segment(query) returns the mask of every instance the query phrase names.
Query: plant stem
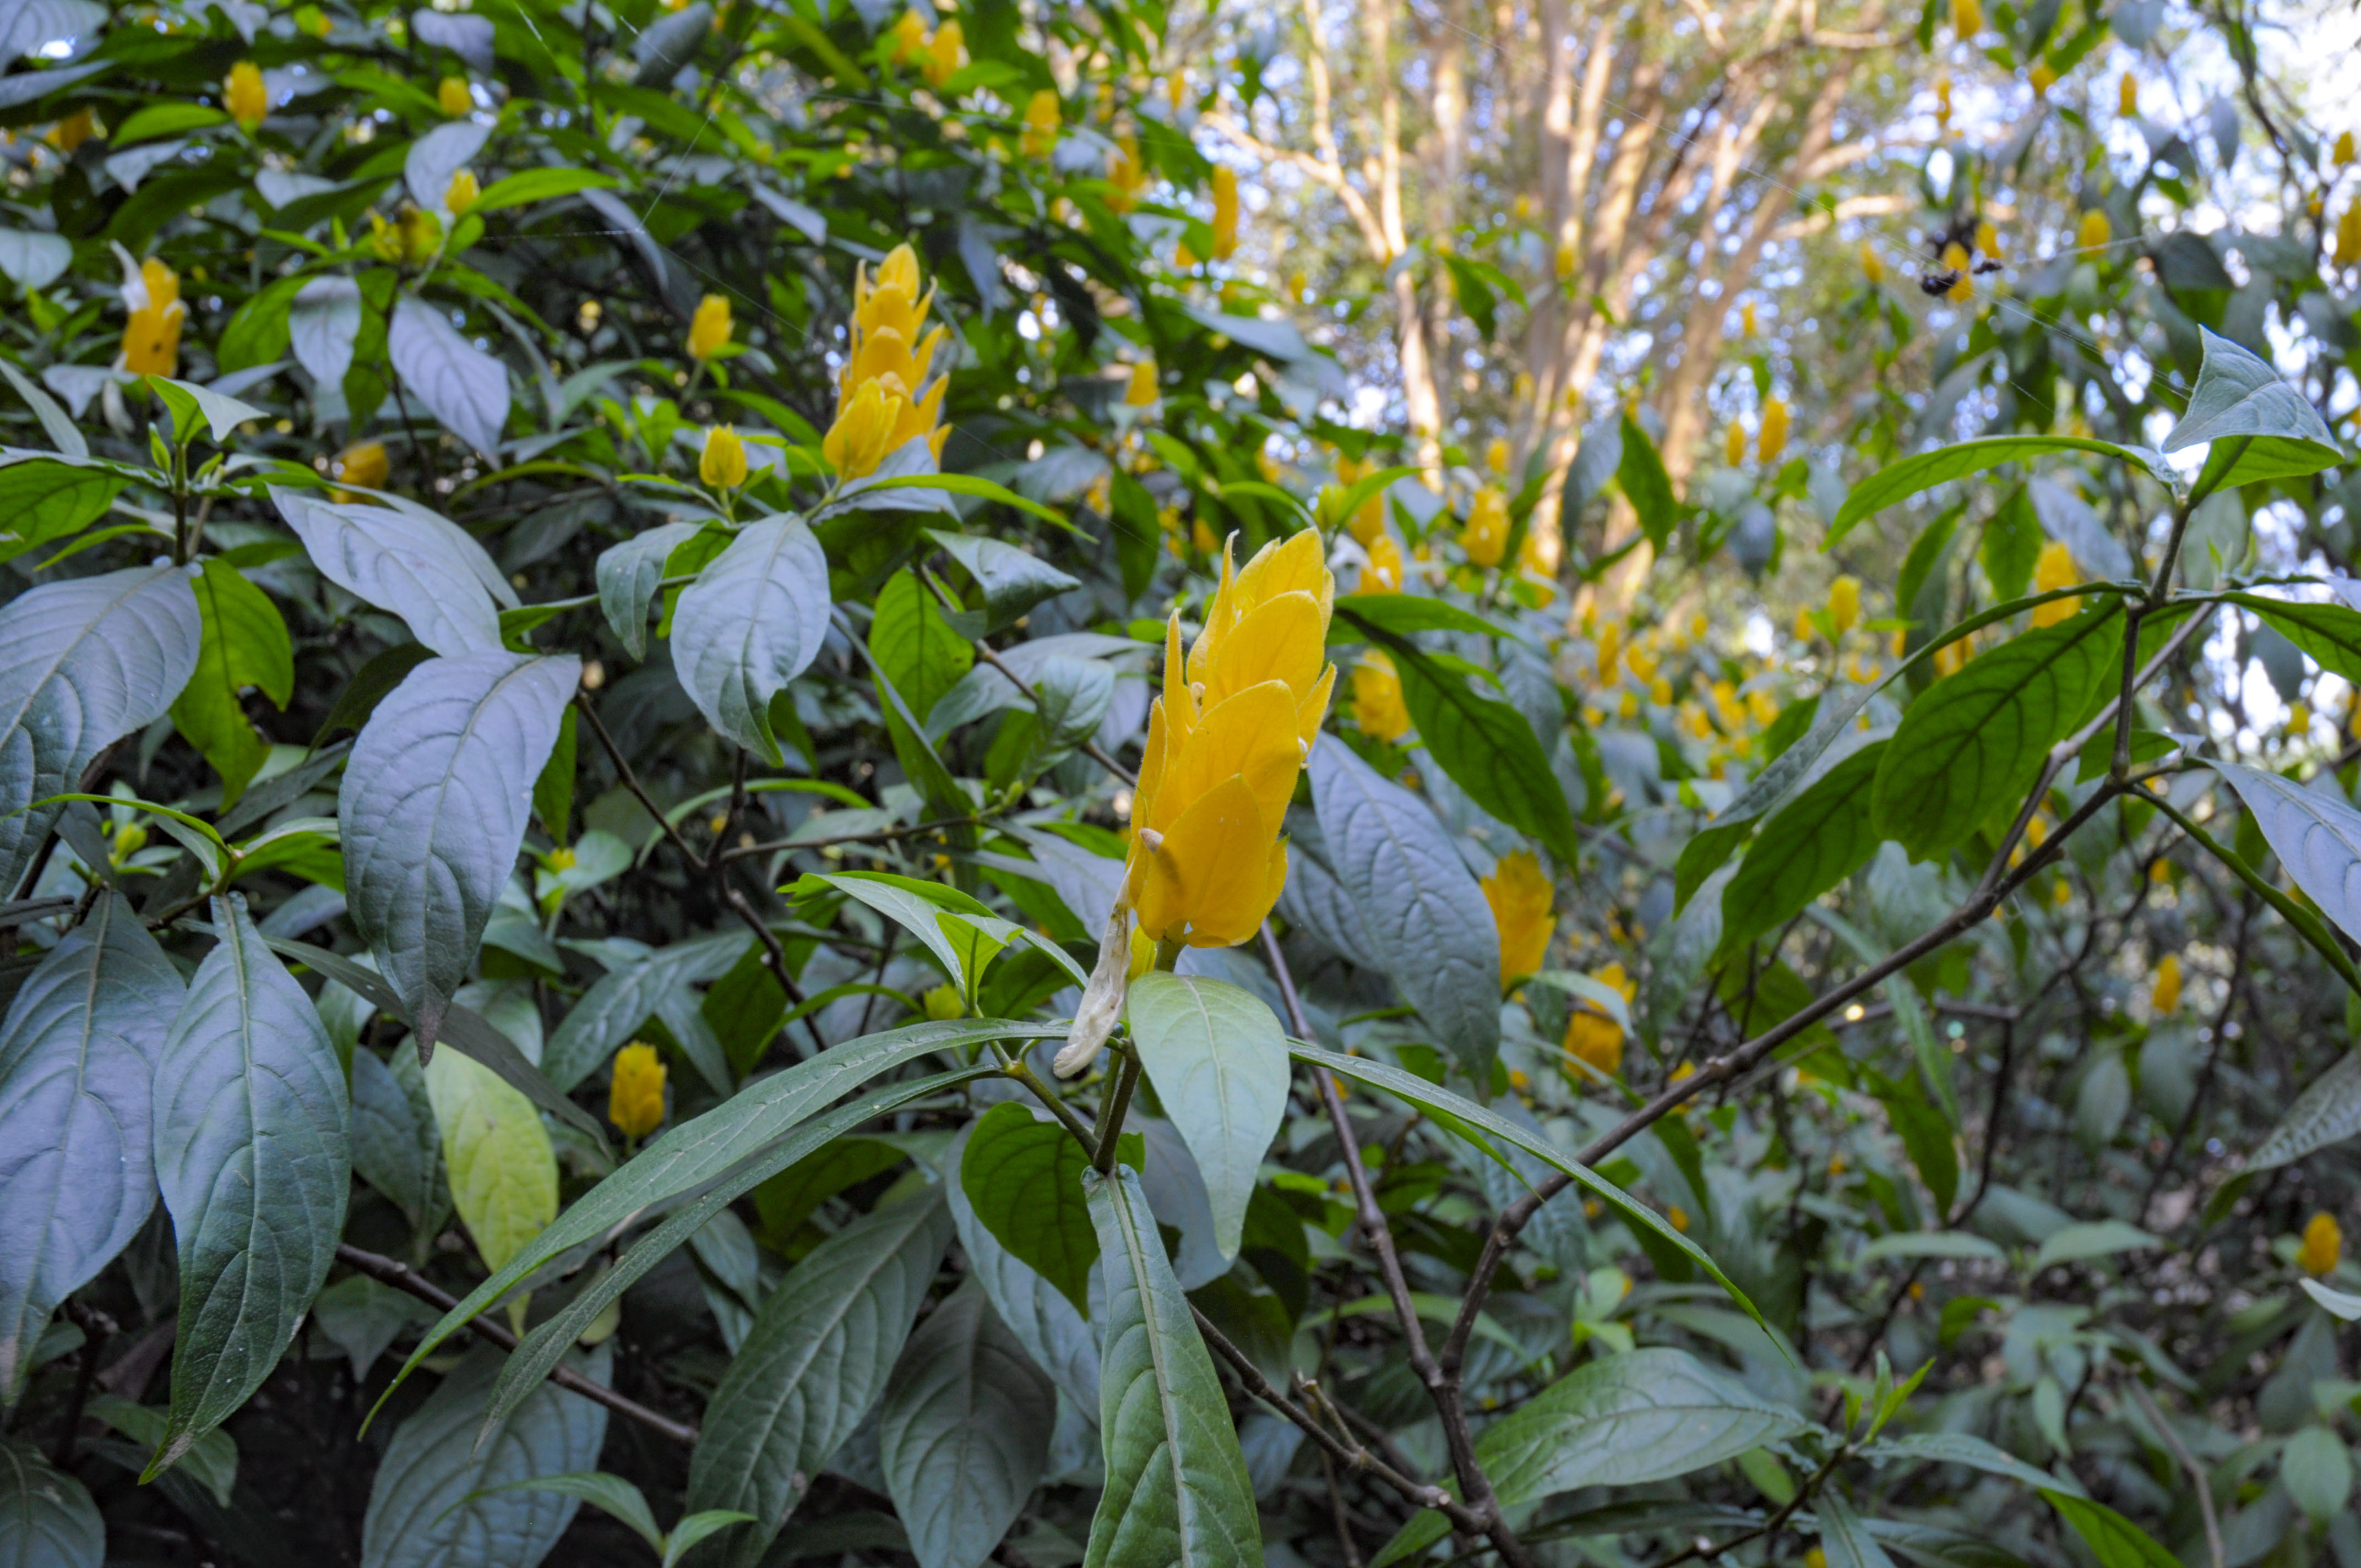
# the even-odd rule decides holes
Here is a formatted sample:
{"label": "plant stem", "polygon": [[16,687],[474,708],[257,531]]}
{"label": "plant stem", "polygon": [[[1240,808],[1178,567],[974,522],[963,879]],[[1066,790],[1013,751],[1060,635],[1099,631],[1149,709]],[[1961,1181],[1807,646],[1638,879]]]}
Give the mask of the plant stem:
{"label": "plant stem", "polygon": [[1113,1175],[1121,1133],[1142,1068],[1137,1053],[1123,1044],[1109,1042],[1120,1063],[1115,1083],[1101,1112],[1093,1164],[1102,1177]]}

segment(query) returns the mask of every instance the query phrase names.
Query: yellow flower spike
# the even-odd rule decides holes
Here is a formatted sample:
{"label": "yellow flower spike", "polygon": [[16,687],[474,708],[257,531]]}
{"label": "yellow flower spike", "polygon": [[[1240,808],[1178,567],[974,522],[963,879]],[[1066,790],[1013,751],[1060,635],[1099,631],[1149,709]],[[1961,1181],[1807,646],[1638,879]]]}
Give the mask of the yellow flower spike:
{"label": "yellow flower spike", "polygon": [[1599,630],[1597,640],[1596,663],[1598,679],[1602,685],[1616,678],[1620,656],[1620,627],[1610,621]]}
{"label": "yellow flower spike", "polygon": [[2034,65],[2027,75],[2035,97],[2043,97],[2058,80],[2058,72],[2045,60],[2040,60]]}
{"label": "yellow flower spike", "polygon": [[905,12],[893,29],[895,45],[894,57],[896,63],[906,63],[923,59],[928,40],[928,34],[922,17],[914,10]]}
{"label": "yellow flower spike", "polygon": [[1794,637],[1799,641],[1811,642],[1817,636],[1817,629],[1811,619],[1808,607],[1798,607],[1792,630]]}
{"label": "yellow flower spike", "polygon": [[1383,491],[1369,496],[1363,501],[1347,526],[1353,537],[1367,548],[1374,549],[1376,541],[1384,536],[1385,497]]}
{"label": "yellow flower spike", "polygon": [[1176,70],[1169,78],[1167,83],[1168,100],[1171,108],[1176,114],[1183,108],[1189,96],[1189,86],[1185,72]]}
{"label": "yellow flower spike", "polygon": [[1578,258],[1576,249],[1570,243],[1562,241],[1555,248],[1554,258],[1554,270],[1555,278],[1562,282],[1572,279],[1576,269]]}
{"label": "yellow flower spike", "polygon": [[1758,455],[1765,465],[1773,464],[1784,451],[1789,434],[1789,410],[1783,400],[1773,397],[1766,400],[1763,406],[1758,437]]}
{"label": "yellow flower spike", "polygon": [[2334,264],[2342,268],[2361,260],[2361,200],[2357,200],[2340,215],[2336,225],[2334,253]]}
{"label": "yellow flower spike", "polygon": [[1460,541],[1470,561],[1479,567],[1496,567],[1504,556],[1510,524],[1508,510],[1508,498],[1499,488],[1488,485],[1477,489],[1466,521],[1461,532]]}
{"label": "yellow flower spike", "polygon": [[1485,462],[1488,470],[1496,475],[1504,477],[1508,474],[1512,454],[1509,442],[1504,437],[1495,437],[1490,440],[1486,448]]}
{"label": "yellow flower spike", "polygon": [[1363,593],[1399,593],[1401,589],[1405,575],[1405,565],[1399,547],[1389,535],[1380,533],[1367,547],[1367,561],[1356,591]]}
{"label": "yellow flower spike", "polygon": [[940,90],[955,73],[969,63],[969,56],[964,45],[962,25],[955,19],[947,19],[941,23],[927,45],[920,71],[931,87]]}
{"label": "yellow flower spike", "polygon": [[2298,700],[2290,704],[2286,724],[2287,729],[2291,738],[2301,740],[2307,737],[2311,727],[2312,714],[2307,703]]}
{"label": "yellow flower spike", "polygon": [[730,342],[732,330],[731,305],[726,297],[708,293],[702,298],[693,315],[686,348],[691,357],[700,361],[709,359]]}
{"label": "yellow flower spike", "polygon": [[927,1018],[932,1021],[946,1021],[957,1019],[966,1014],[966,1003],[958,987],[947,982],[932,988],[925,992],[922,999]]}
{"label": "yellow flower spike", "polygon": [[1884,266],[1872,245],[1864,241],[1860,249],[1860,258],[1864,279],[1872,287],[1882,283],[1884,276]]}
{"label": "yellow flower spike", "polygon": [[1126,405],[1135,408],[1143,408],[1155,404],[1159,395],[1156,363],[1151,359],[1136,362],[1130,368],[1124,400]]}
{"label": "yellow flower spike", "polygon": [[1399,674],[1385,654],[1373,652],[1353,670],[1351,685],[1353,710],[1356,723],[1364,735],[1377,740],[1391,742],[1409,731],[1411,725]]}
{"label": "yellow flower spike", "polygon": [[83,143],[98,133],[98,123],[93,111],[85,106],[53,126],[44,139],[62,152],[71,155]]}
{"label": "yellow flower spike", "polygon": [[259,69],[250,61],[239,61],[232,67],[224,83],[224,106],[233,120],[247,132],[252,132],[266,116],[269,107],[269,93]]}
{"label": "yellow flower spike", "polygon": [[742,442],[730,425],[719,425],[708,429],[700,456],[699,477],[706,485],[719,488],[736,488],[746,481],[748,467]]}
{"label": "yellow flower spike", "polygon": [[631,1139],[644,1138],[664,1122],[664,1092],[667,1072],[654,1047],[634,1041],[619,1049],[614,1058],[609,1113],[609,1121]]}
{"label": "yellow flower spike", "polygon": [[1147,177],[1140,157],[1137,136],[1126,129],[1115,135],[1115,150],[1109,159],[1106,179],[1112,188],[1107,200],[1108,207],[1118,213],[1127,213],[1136,205],[1138,192],[1146,184]]}
{"label": "yellow flower spike", "polygon": [[1304,271],[1298,269],[1290,273],[1286,286],[1287,296],[1291,302],[1301,304],[1305,299],[1308,290],[1308,278]]}
{"label": "yellow flower spike", "polygon": [[877,381],[870,381],[842,405],[837,418],[822,439],[822,456],[844,479],[858,478],[873,473],[892,449],[892,437],[901,413],[902,399],[886,394]]}
{"label": "yellow flower spike", "polygon": [[1060,99],[1055,90],[1046,88],[1036,91],[1029,98],[1024,115],[1024,128],[1020,137],[1021,152],[1027,158],[1046,158],[1054,147],[1061,122]]}
{"label": "yellow flower spike", "polygon": [[1849,630],[1859,620],[1861,585],[1858,579],[1849,575],[1840,576],[1831,584],[1827,607],[1828,616],[1839,637]]}
{"label": "yellow flower spike", "polygon": [[1213,169],[1211,180],[1213,209],[1212,227],[1214,259],[1225,259],[1235,251],[1239,217],[1239,203],[1236,173],[1226,165],[1218,165]]}
{"label": "yellow flower spike", "polygon": [[462,215],[475,203],[480,192],[477,179],[470,170],[462,169],[453,175],[444,197],[444,205],[455,217]]}
{"label": "yellow flower spike", "polygon": [[2080,221],[2077,233],[2077,247],[2084,253],[2094,253],[2105,247],[2112,241],[2112,226],[2104,212],[2095,207],[2085,212]]}
{"label": "yellow flower spike", "polygon": [[1531,851],[1518,850],[1501,857],[1490,873],[1479,882],[1499,935],[1501,983],[1504,988],[1542,970],[1554,926],[1552,911],[1554,889]]}
{"label": "yellow flower spike", "polygon": [[125,291],[131,310],[121,345],[124,369],[132,374],[170,377],[176,374],[178,347],[186,309],[181,300],[178,276],[161,261],[151,257],[142,263],[140,282],[137,290]]}
{"label": "yellow flower spike", "polygon": [[2136,118],[2139,112],[2137,82],[2133,72],[2127,70],[2122,75],[2119,81],[2118,113],[2120,117]]}
{"label": "yellow flower spike", "polygon": [[2153,1013],[2158,1017],[2166,1016],[2177,1011],[2180,999],[2182,984],[2181,966],[2178,955],[2167,954],[2158,962],[2150,1001]]}
{"label": "yellow flower spike", "polygon": [[1952,0],[1951,16],[1956,36],[1962,42],[1971,41],[1983,30],[1983,18],[1979,0]]}
{"label": "yellow flower spike", "polygon": [[1224,550],[1221,587],[1206,608],[1203,629],[1183,661],[1177,614],[1168,624],[1164,690],[1152,707],[1134,806],[1135,833],[1126,865],[1125,899],[1148,938],[1201,947],[1231,946],[1250,938],[1275,901],[1287,875],[1285,846],[1278,835],[1302,761],[1324,714],[1336,672],[1324,663],[1324,641],[1335,589],[1316,530],[1265,547],[1239,571]]}
{"label": "yellow flower spike", "polygon": [[1635,641],[1624,657],[1624,662],[1638,679],[1643,682],[1652,682],[1655,679],[1657,667],[1655,657],[1640,641]]}
{"label": "yellow flower spike", "polygon": [[1948,73],[1938,76],[1934,85],[1938,126],[1947,129],[1952,114],[1951,93],[1952,90],[1951,81]]}
{"label": "yellow flower spike", "polygon": [[[390,475],[390,457],[382,443],[367,441],[347,445],[332,459],[329,467],[330,477],[356,488],[377,489],[383,488]],[[335,492],[335,498],[341,502],[359,499],[340,488]]]}
{"label": "yellow flower spike", "polygon": [[2323,1277],[2334,1271],[2341,1259],[2341,1230],[2334,1216],[2323,1211],[2315,1213],[2306,1226],[2298,1257],[2299,1266],[2314,1277]]}
{"label": "yellow flower spike", "polygon": [[1674,692],[1670,680],[1660,676],[1650,683],[1649,693],[1651,702],[1660,707],[1670,705],[1674,699]]}
{"label": "yellow flower spike", "polygon": [[1188,270],[1197,266],[1199,261],[1191,247],[1184,240],[1176,244],[1173,263],[1176,269]]}
{"label": "yellow flower spike", "polygon": [[1742,424],[1733,421],[1726,432],[1725,453],[1728,465],[1733,468],[1744,463],[1747,433]]}
{"label": "yellow flower spike", "polygon": [[[2083,580],[2070,551],[2062,542],[2051,541],[2044,545],[2037,561],[2034,587],[2037,592],[2050,592]],[[2036,607],[2029,615],[2035,628],[2049,626],[2071,618],[2080,607],[2079,598],[2066,598]]]}
{"label": "yellow flower spike", "polygon": [[1758,334],[1758,324],[1755,306],[1751,301],[1741,305],[1741,334],[1750,338]]}
{"label": "yellow flower spike", "polygon": [[441,80],[437,89],[437,104],[446,115],[456,117],[470,115],[475,107],[473,95],[468,83],[463,77],[445,77]]}
{"label": "yellow flower spike", "polygon": [[1999,237],[1993,225],[1988,221],[1979,221],[1976,229],[1974,241],[1976,249],[1993,260],[2002,259]]}

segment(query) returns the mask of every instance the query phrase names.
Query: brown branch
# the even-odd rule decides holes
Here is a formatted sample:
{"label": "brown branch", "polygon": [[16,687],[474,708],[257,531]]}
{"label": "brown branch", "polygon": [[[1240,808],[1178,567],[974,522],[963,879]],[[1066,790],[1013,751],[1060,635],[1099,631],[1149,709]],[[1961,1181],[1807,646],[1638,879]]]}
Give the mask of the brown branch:
{"label": "brown branch", "polygon": [[[694,1446],[698,1437],[697,1429],[642,1405],[560,1364],[548,1372],[548,1380],[614,1411],[683,1446]],[[363,1274],[447,1312],[459,1302],[400,1261],[340,1242],[337,1246],[337,1259]],[[515,1335],[494,1321],[479,1316],[466,1324],[476,1335],[505,1351],[513,1351],[519,1343]]]}

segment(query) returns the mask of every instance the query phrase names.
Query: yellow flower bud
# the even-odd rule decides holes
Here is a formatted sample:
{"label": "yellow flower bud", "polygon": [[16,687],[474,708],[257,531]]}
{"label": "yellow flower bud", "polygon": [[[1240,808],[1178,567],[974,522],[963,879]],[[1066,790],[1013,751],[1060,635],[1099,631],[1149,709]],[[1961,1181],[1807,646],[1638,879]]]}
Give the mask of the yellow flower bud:
{"label": "yellow flower bud", "polygon": [[1849,575],[1838,576],[1831,585],[1827,606],[1828,616],[1838,635],[1841,636],[1859,620],[1861,584],[1857,578]]}
{"label": "yellow flower bud", "polygon": [[902,411],[903,400],[887,395],[877,381],[864,383],[856,395],[845,405],[823,438],[822,456],[844,479],[862,477],[874,471],[892,449],[892,437]]}
{"label": "yellow flower bud", "polygon": [[2151,1010],[2159,1018],[2177,1011],[2180,998],[2182,981],[2180,962],[2177,955],[2168,954],[2159,960],[2157,967],[2151,996]]}
{"label": "yellow flower bud", "polygon": [[1971,41],[1983,30],[1983,19],[1979,0],[1952,0],[1951,14],[1955,33],[1961,42]]}
{"label": "yellow flower bud", "polygon": [[445,193],[444,205],[455,217],[464,214],[476,202],[480,192],[478,183],[471,170],[461,169],[453,175]]}
{"label": "yellow flower bud", "polygon": [[915,10],[905,12],[895,24],[892,33],[895,40],[895,58],[896,63],[906,63],[923,59],[929,36],[922,17]]}
{"label": "yellow flower bud", "polygon": [[1404,579],[1406,567],[1399,547],[1390,536],[1381,532],[1366,547],[1368,560],[1355,591],[1364,593],[1392,593],[1400,591]]}
{"label": "yellow flower bud", "polygon": [[1611,620],[1599,631],[1597,641],[1596,663],[1598,678],[1602,685],[1615,679],[1619,664],[1620,628]]}
{"label": "yellow flower bud", "polygon": [[1502,856],[1480,883],[1494,919],[1499,940],[1501,982],[1504,989],[1542,970],[1554,926],[1552,911],[1554,889],[1531,851],[1518,850]]}
{"label": "yellow flower bud", "polygon": [[924,993],[923,1000],[926,1017],[934,1021],[947,1021],[961,1017],[966,1012],[965,1002],[958,987],[948,982],[932,988]]}
{"label": "yellow flower bud", "polygon": [[1131,367],[1125,396],[1126,405],[1142,409],[1155,403],[1159,396],[1157,367],[1152,359],[1137,362]]}
{"label": "yellow flower bud", "polygon": [[2127,70],[2122,75],[2119,81],[2119,95],[2118,113],[2121,117],[2129,118],[2136,117],[2139,113],[2138,95],[2138,84],[2133,72]]}
{"label": "yellow flower bud", "polygon": [[2085,253],[2096,252],[2106,247],[2112,239],[2112,226],[2104,212],[2097,207],[2086,211],[2080,221],[2077,236],[2078,247]]}
{"label": "yellow flower bud", "polygon": [[1173,264],[1176,269],[1184,271],[1195,268],[1200,260],[1186,241],[1176,242]]}
{"label": "yellow flower bud", "polygon": [[614,1057],[609,1112],[609,1121],[630,1138],[642,1138],[661,1125],[664,1118],[664,1094],[667,1072],[654,1047],[635,1041],[621,1047]]}
{"label": "yellow flower bud", "polygon": [[1812,620],[1808,607],[1798,607],[1793,627],[1793,634],[1797,641],[1810,642],[1816,639],[1818,631]]}
{"label": "yellow flower bud", "polygon": [[158,258],[150,258],[142,263],[140,282],[137,289],[126,289],[125,295],[130,313],[120,348],[126,370],[134,375],[174,376],[177,369],[177,351],[186,310],[180,297],[178,275]]}
{"label": "yellow flower bud", "polygon": [[225,82],[224,106],[233,120],[248,132],[252,132],[268,114],[269,93],[260,71],[253,62],[241,60],[233,66]]}
{"label": "yellow flower bud", "polygon": [[922,73],[931,87],[941,89],[955,73],[969,63],[969,56],[963,43],[963,28],[957,19],[947,19],[941,23],[928,44],[921,66]]}
{"label": "yellow flower bud", "polygon": [[708,429],[700,456],[699,476],[706,485],[720,488],[734,488],[745,483],[748,468],[743,444],[730,425],[719,425]]}
{"label": "yellow flower bud", "polygon": [[1785,447],[1789,432],[1789,411],[1783,400],[1775,397],[1766,400],[1762,411],[1758,440],[1758,456],[1766,465],[1776,462]]}
{"label": "yellow flower bud", "polygon": [[1758,328],[1756,311],[1753,303],[1750,302],[1741,305],[1741,334],[1749,337],[1756,335]]}
{"label": "yellow flower bud", "polygon": [[1883,264],[1872,245],[1864,241],[1860,248],[1861,264],[1865,280],[1872,286],[1880,284],[1884,275]]}
{"label": "yellow flower bud", "polygon": [[1732,468],[1744,463],[1747,433],[1742,424],[1734,421],[1727,428],[1725,445],[1725,454],[1727,462]]}
{"label": "yellow flower bud", "polygon": [[700,361],[708,359],[730,343],[732,330],[731,306],[727,297],[708,293],[702,298],[693,315],[686,347],[690,356]]}
{"label": "yellow flower bud", "polygon": [[1554,272],[1557,280],[1563,282],[1571,280],[1576,272],[1578,258],[1574,247],[1570,243],[1561,241],[1555,249],[1554,258]]}
{"label": "yellow flower bud", "polygon": [[1676,1204],[1669,1206],[1666,1214],[1666,1218],[1675,1230],[1684,1234],[1689,1229],[1691,1221],[1684,1208]]}
{"label": "yellow flower bud", "polygon": [[1237,181],[1235,170],[1225,165],[1217,165],[1213,170],[1211,181],[1213,213],[1211,224],[1215,259],[1226,258],[1235,251],[1239,212]]}
{"label": "yellow flower bud", "polygon": [[98,133],[98,122],[93,111],[84,106],[53,126],[45,139],[60,151],[70,155],[83,143]]}
{"label": "yellow flower bud", "polygon": [[1020,137],[1021,151],[1028,158],[1047,157],[1055,144],[1061,121],[1060,99],[1055,90],[1045,88],[1036,91],[1029,99],[1024,115],[1024,130]]}
{"label": "yellow flower bud", "polygon": [[[2065,587],[2082,580],[2070,548],[2060,542],[2051,541],[2044,545],[2037,561],[2034,587],[2040,593]],[[2038,629],[2070,619],[2078,610],[2079,598],[2065,598],[2036,607],[2030,613],[2031,624]]]}
{"label": "yellow flower bud", "polygon": [[1508,441],[1501,437],[1494,437],[1487,445],[1485,458],[1486,466],[1494,475],[1506,476],[1511,460],[1511,449]]}
{"label": "yellow flower bud", "polygon": [[2037,60],[2028,72],[2028,79],[2035,97],[2043,97],[2058,79],[2058,72],[2045,60]]}
{"label": "yellow flower bud", "polygon": [[[357,489],[382,489],[390,475],[390,460],[386,446],[375,440],[348,444],[330,461],[329,477]],[[336,499],[345,500],[355,499],[340,488],[335,492]]]}
{"label": "yellow flower bud", "polygon": [[1504,555],[1510,525],[1508,510],[1508,498],[1499,488],[1488,485],[1477,489],[1460,535],[1461,543],[1472,564],[1486,568],[1497,566]]}
{"label": "yellow flower bud", "polygon": [[1355,722],[1363,734],[1374,740],[1389,742],[1398,740],[1411,728],[1399,675],[1390,660],[1381,652],[1371,652],[1352,673],[1352,699]]}
{"label": "yellow flower bud", "polygon": [[1994,260],[2002,259],[1999,239],[1995,226],[1988,221],[1979,221],[1975,234],[1975,247],[1978,251]]}
{"label": "yellow flower bud", "polygon": [[[1624,1041],[1622,1029],[1609,1017],[1578,1001],[1570,1017],[1561,1046],[1567,1059],[1568,1077],[1579,1085],[1587,1078],[1576,1063],[1610,1078],[1620,1072]],[[1620,963],[1609,963],[1596,972],[1592,978],[1621,992],[1629,1001],[1637,989]]]}
{"label": "yellow flower bud", "polygon": [[1308,278],[1301,269],[1290,272],[1287,280],[1286,291],[1290,302],[1301,303],[1305,298],[1308,291]]}
{"label": "yellow flower bud", "polygon": [[1168,623],[1164,687],[1152,708],[1138,778],[1124,896],[1148,937],[1201,947],[1233,946],[1253,936],[1286,882],[1287,858],[1279,829],[1305,753],[1321,727],[1336,672],[1324,660],[1324,641],[1335,592],[1319,531],[1308,529],[1266,547],[1239,570],[1224,549],[1221,579],[1184,665],[1178,613]]}
{"label": "yellow flower bud", "polygon": [[2356,160],[2355,134],[2349,129],[2339,133],[2334,147],[2334,158],[2339,167],[2348,166]]}
{"label": "yellow flower bud", "polygon": [[2334,247],[2334,262],[2340,267],[2351,266],[2361,259],[2361,200],[2357,200],[2340,215],[2336,225]]}
{"label": "yellow flower bud", "polygon": [[2325,1211],[2315,1213],[2305,1228],[2298,1259],[2300,1266],[2309,1274],[2316,1277],[2334,1272],[2341,1257],[2341,1230],[2335,1219]]}
{"label": "yellow flower bud", "polygon": [[437,91],[437,104],[446,115],[456,117],[471,114],[474,108],[474,98],[468,83],[465,79],[457,77],[445,77],[440,81]]}

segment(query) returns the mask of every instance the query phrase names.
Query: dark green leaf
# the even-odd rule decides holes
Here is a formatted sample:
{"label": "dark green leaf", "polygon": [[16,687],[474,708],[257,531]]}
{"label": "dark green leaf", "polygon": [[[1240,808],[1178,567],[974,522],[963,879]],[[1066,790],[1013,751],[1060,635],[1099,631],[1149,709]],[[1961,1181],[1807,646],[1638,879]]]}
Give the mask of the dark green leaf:
{"label": "dark green leaf", "polygon": [[1622,419],[1620,456],[1617,471],[1617,479],[1639,518],[1642,532],[1660,554],[1680,520],[1681,510],[1665,466],[1652,440],[1628,413]]}
{"label": "dark green leaf", "polygon": [[1726,957],[1780,925],[1860,868],[1880,841],[1867,809],[1887,742],[1879,740],[1847,757],[1765,823],[1738,872],[1723,890],[1720,953]]}
{"label": "dark green leaf", "polygon": [[1161,1106],[1196,1159],[1211,1204],[1214,1245],[1225,1261],[1235,1256],[1262,1162],[1279,1129],[1287,1106],[1290,1071],[1283,1030],[1268,1003],[1238,986],[1214,978],[1149,971],[1131,982],[1125,1006],[1133,1043]]}
{"label": "dark green leaf", "polygon": [[1099,1256],[1099,1244],[1083,1195],[1081,1175],[1090,1166],[1090,1153],[1060,1123],[1038,1120],[1026,1104],[1004,1101],[979,1118],[966,1142],[958,1175],[961,1189],[974,1214],[1005,1249],[1059,1288],[1081,1313],[1088,1314],[1090,1271]]}
{"label": "dark green leaf", "polygon": [[2097,440],[2070,436],[2006,435],[1965,442],[1898,460],[1855,486],[1827,532],[1822,550],[1832,549],[1856,524],[1890,506],[1938,485],[2008,463],[2024,462],[2048,453],[2071,451],[2092,452],[2123,460],[2144,471],[2152,471],[2151,459],[2136,450]]}
{"label": "dark green leaf", "polygon": [[127,479],[110,469],[42,457],[27,457],[0,466],[0,562],[77,532],[105,514]]}
{"label": "dark green leaf", "polygon": [[257,689],[282,710],[292,694],[292,651],[287,629],[275,604],[236,569],[216,558],[204,562],[193,584],[199,605],[203,636],[195,672],[170,710],[174,724],[223,777],[223,806],[233,806],[269,756],[270,749],[246,715],[241,695],[247,686]]}

